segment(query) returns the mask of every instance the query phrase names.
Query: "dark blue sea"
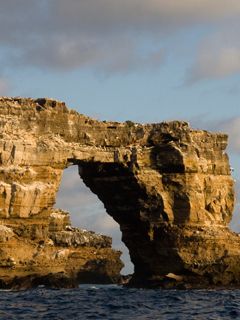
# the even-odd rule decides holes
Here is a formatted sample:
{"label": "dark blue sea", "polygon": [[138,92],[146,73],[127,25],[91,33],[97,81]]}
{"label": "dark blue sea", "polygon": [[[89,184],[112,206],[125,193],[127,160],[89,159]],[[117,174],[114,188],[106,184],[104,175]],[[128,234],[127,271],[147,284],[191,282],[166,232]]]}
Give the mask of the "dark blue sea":
{"label": "dark blue sea", "polygon": [[16,292],[10,291],[0,291],[0,319],[14,319],[18,320],[37,319],[66,319],[70,320],[75,319],[107,319],[112,320],[129,319],[133,320],[137,319],[141,320],[150,319],[174,319],[178,320],[183,319],[205,320],[216,319],[240,319],[240,290],[191,290],[187,291],[130,289],[117,286],[82,285],[78,289],[70,290],[53,290],[42,288],[38,288],[33,290]]}

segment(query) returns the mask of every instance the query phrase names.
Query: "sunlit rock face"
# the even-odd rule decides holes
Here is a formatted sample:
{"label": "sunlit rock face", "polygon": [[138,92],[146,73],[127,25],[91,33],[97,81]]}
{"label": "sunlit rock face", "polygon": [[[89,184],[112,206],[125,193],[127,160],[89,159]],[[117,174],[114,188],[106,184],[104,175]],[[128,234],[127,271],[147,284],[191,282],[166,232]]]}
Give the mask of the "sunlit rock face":
{"label": "sunlit rock face", "polygon": [[[77,275],[85,271],[83,265],[89,272],[98,265],[95,260],[108,261],[108,267],[99,267],[104,275],[115,277],[122,267],[119,258],[120,253],[112,250],[107,239],[102,237],[102,245],[97,245],[99,239],[86,240],[84,245],[84,234],[75,230],[70,230],[68,218],[60,211],[55,213],[53,207],[60,183],[63,170],[71,164],[78,164],[79,173],[84,182],[99,198],[104,204],[107,211],[120,225],[123,240],[129,250],[131,259],[135,266],[135,273],[132,279],[132,285],[147,285],[166,283],[166,278],[173,282],[210,285],[240,284],[240,249],[238,236],[230,231],[227,226],[231,219],[234,205],[234,193],[228,158],[225,152],[227,144],[227,135],[223,134],[191,129],[187,123],[177,121],[143,125],[128,121],[124,123],[110,122],[99,122],[67,108],[64,103],[48,99],[1,98],[0,103],[0,213],[1,224],[7,228],[0,231],[0,250],[6,259],[14,260],[14,267],[0,266],[0,279],[12,275],[21,276],[41,272],[45,275],[51,271]],[[57,250],[70,250],[62,254],[63,263],[48,257],[56,255]],[[104,252],[99,259],[93,259],[94,247]],[[80,252],[87,248],[91,248],[84,259]],[[26,253],[19,254],[15,246],[16,242],[19,248]],[[34,258],[34,254],[40,254],[41,259]],[[43,251],[38,251],[39,242]],[[25,252],[25,246],[32,249]],[[31,266],[29,261],[36,261]]]}

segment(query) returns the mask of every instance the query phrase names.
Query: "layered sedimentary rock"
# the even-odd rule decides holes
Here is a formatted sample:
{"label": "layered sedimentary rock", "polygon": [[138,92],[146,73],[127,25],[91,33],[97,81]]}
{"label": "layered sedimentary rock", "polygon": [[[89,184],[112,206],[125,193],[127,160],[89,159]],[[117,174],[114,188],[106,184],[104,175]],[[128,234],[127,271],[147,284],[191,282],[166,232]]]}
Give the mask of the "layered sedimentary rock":
{"label": "layered sedimentary rock", "polygon": [[68,213],[60,210],[53,209],[50,215],[49,228],[47,234],[43,236],[42,233],[36,230],[41,229],[39,224],[36,225],[33,218],[30,224],[24,225],[24,221],[20,222],[10,218],[6,225],[0,225],[0,288],[26,289],[40,285],[44,285],[52,287],[75,287],[80,283],[117,283],[120,279],[120,271],[123,265],[120,259],[120,252],[111,249],[112,242],[111,238],[91,232],[71,227]]}
{"label": "layered sedimentary rock", "polygon": [[[82,260],[84,260],[87,271],[97,268],[95,260],[110,262],[102,273],[116,275],[120,268],[119,253],[111,251],[110,244],[106,238],[100,240],[89,235],[84,241],[86,233],[70,228],[67,216],[53,209],[63,170],[70,165],[78,165],[80,175],[84,182],[103,202],[107,212],[119,223],[123,241],[128,247],[135,271],[131,284],[145,286],[169,282],[199,284],[227,285],[240,283],[240,238],[227,228],[232,216],[234,201],[233,180],[231,176],[228,158],[225,152],[227,144],[227,135],[223,134],[191,129],[187,123],[177,121],[143,125],[128,121],[124,123],[96,121],[67,108],[64,103],[48,99],[1,98],[0,103],[0,237],[0,249],[3,256],[2,261],[14,262],[14,266],[0,266],[0,278],[19,272],[18,276],[36,273],[41,269],[43,274],[62,272],[68,276],[81,274]],[[69,250],[61,267],[56,260],[47,261],[55,254],[58,247],[62,250]],[[92,259],[88,254],[89,262],[81,258],[85,249],[94,254],[89,248],[95,248],[101,252],[99,259]],[[29,253],[22,261],[21,249]],[[34,247],[36,252],[27,248],[37,244],[42,248]],[[36,262],[35,267],[28,267],[31,260]],[[36,260],[35,253],[43,257]]]}

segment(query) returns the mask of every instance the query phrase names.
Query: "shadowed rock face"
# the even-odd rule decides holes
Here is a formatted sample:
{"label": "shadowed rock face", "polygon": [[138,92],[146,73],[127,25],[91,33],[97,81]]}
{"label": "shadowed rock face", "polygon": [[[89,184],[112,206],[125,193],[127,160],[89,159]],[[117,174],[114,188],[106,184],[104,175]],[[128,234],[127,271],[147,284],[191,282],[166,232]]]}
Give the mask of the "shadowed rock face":
{"label": "shadowed rock face", "polygon": [[[47,99],[1,98],[0,103],[0,212],[1,224],[12,234],[7,238],[6,229],[0,230],[3,240],[0,244],[1,252],[6,255],[7,249],[15,263],[15,272],[20,264],[19,258],[11,246],[11,238],[20,243],[40,242],[45,244],[45,255],[49,254],[47,240],[53,241],[52,252],[54,247],[67,245],[72,249],[77,241],[83,249],[83,234],[66,229],[65,216],[52,211],[63,170],[70,165],[77,164],[79,168],[79,173],[84,182],[102,201],[107,211],[120,225],[123,241],[128,247],[135,271],[131,284],[145,286],[157,283],[161,285],[167,278],[174,282],[180,279],[186,283],[224,285],[240,283],[240,270],[238,266],[240,261],[239,238],[227,228],[232,216],[234,201],[233,179],[230,174],[228,158],[225,152],[227,144],[227,135],[191,129],[187,123],[177,121],[146,125],[136,124],[128,121],[124,123],[96,121],[67,108],[64,103]],[[68,255],[61,271],[71,271]],[[119,267],[119,254],[114,253],[116,257],[110,261],[112,267],[116,261]],[[104,251],[110,245],[100,245]],[[36,268],[40,268],[43,262],[39,261]],[[165,276],[169,274],[175,274],[181,277]]]}

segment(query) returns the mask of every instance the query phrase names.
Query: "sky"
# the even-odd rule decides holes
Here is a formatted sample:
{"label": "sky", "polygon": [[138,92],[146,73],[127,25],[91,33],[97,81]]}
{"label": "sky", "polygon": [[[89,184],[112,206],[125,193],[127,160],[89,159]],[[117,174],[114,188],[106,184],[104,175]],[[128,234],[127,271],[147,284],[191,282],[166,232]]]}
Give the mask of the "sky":
{"label": "sky", "polygon": [[[240,110],[239,106],[240,90],[240,0],[232,0],[83,0],[0,0],[0,96],[49,97],[64,101],[73,109],[100,120],[134,121],[144,123],[178,119],[188,121],[196,128],[227,132],[229,136],[229,145],[228,150],[236,181],[236,190],[239,190],[240,168],[238,159],[240,151]],[[81,184],[79,190],[80,206],[89,206],[81,217],[86,216],[86,220],[101,231],[103,219],[91,220],[92,212],[101,212],[105,209],[85,191]],[[237,200],[232,228],[240,230],[238,200]],[[117,234],[116,227],[108,219],[105,229]],[[71,211],[71,204],[76,200],[67,200],[64,191],[62,196]],[[76,176],[70,169],[69,175]],[[75,214],[73,220],[78,223]],[[61,189],[65,182],[64,177]]]}

